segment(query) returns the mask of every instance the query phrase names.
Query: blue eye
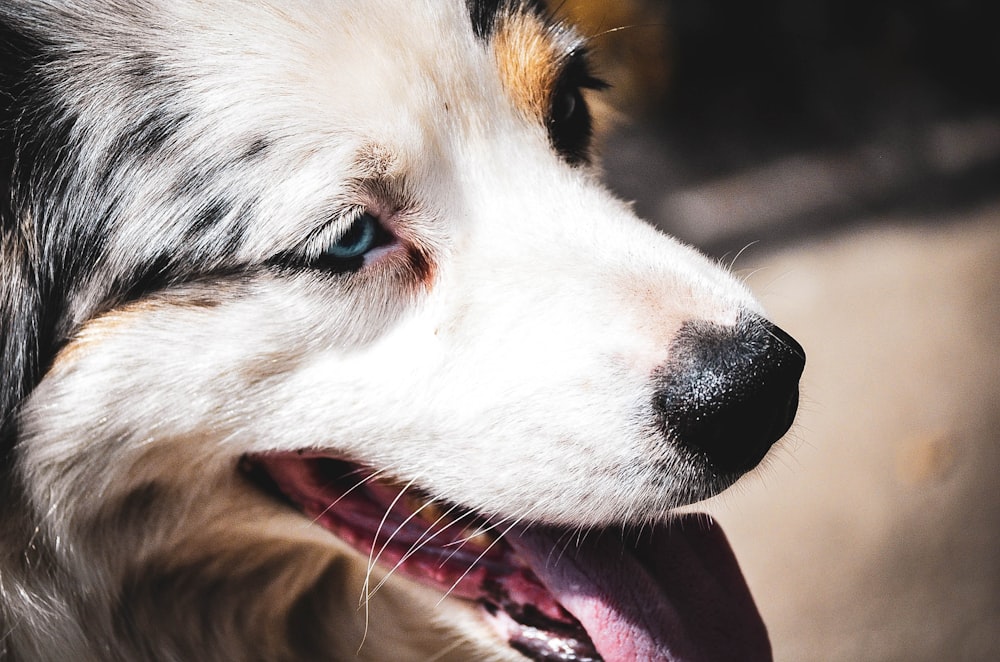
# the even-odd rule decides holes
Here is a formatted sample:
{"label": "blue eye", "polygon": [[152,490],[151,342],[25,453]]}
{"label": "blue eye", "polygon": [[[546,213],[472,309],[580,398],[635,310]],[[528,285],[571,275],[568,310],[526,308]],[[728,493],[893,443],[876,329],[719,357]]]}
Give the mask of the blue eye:
{"label": "blue eye", "polygon": [[378,219],[369,213],[364,212],[356,219],[343,235],[325,247],[323,253],[324,257],[338,261],[355,260],[382,244],[384,231]]}

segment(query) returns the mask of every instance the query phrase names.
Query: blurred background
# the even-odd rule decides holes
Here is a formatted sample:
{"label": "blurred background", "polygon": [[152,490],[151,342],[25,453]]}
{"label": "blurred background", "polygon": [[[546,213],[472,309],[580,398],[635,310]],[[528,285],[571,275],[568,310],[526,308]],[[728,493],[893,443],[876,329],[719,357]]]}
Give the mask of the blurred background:
{"label": "blurred background", "polygon": [[598,54],[600,74],[614,86],[597,101],[606,133],[600,148],[609,184],[653,223],[721,260],[749,282],[776,322],[801,341],[809,355],[796,427],[761,469],[706,507],[723,522],[767,622],[778,661],[843,660],[1000,660],[1000,44],[992,9],[983,1],[873,0],[554,0],[554,11],[581,24]]}

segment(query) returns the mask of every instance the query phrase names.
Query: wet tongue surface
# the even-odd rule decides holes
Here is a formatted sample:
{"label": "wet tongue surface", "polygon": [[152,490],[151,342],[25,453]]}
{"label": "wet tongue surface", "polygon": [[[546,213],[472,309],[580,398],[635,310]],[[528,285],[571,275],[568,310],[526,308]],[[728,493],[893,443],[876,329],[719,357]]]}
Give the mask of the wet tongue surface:
{"label": "wet tongue surface", "polygon": [[579,548],[568,542],[564,532],[533,528],[518,538],[507,538],[550,592],[583,625],[605,662],[663,661],[681,662],[738,660],[756,662],[772,659],[767,633],[734,556],[720,527],[705,515],[684,515],[657,529],[628,541],[611,532],[591,535]]}

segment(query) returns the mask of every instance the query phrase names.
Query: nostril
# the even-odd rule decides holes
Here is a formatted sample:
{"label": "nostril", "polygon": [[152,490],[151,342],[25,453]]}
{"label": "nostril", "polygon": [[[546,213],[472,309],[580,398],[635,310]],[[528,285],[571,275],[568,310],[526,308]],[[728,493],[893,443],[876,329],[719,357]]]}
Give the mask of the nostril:
{"label": "nostril", "polygon": [[704,322],[693,322],[684,325],[671,347],[671,360],[658,372],[659,388],[656,397],[656,405],[669,438],[696,453],[715,469],[725,473],[744,472],[756,465],[772,445],[788,431],[794,419],[798,404],[798,382],[806,361],[802,346],[784,331],[760,317],[748,316],[735,326],[725,327]]}

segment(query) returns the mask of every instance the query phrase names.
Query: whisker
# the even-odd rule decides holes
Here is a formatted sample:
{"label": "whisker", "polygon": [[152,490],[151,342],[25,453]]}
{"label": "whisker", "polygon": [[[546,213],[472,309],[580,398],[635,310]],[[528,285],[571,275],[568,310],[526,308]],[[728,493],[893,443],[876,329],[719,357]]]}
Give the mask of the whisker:
{"label": "whisker", "polygon": [[551,9],[551,15],[555,18],[562,20],[559,15],[562,13],[569,1],[570,0],[562,0],[558,5]]}
{"label": "whisker", "polygon": [[390,515],[393,510],[409,488],[414,484],[413,479],[401,488],[399,492],[386,509],[378,526],[376,529],[372,540],[365,580],[363,586],[363,590],[365,593],[365,600],[366,604],[370,597],[368,590],[370,583],[371,573],[374,567],[376,558],[375,553],[378,538]]}
{"label": "whisker", "polygon": [[666,26],[666,24],[660,23],[642,23],[640,24],[629,24],[603,30],[586,37],[586,41],[591,41],[608,35],[627,30],[637,29],[662,28]]}
{"label": "whisker", "polygon": [[446,646],[431,657],[427,658],[424,662],[436,662],[459,647],[465,642],[461,639],[457,639],[457,640]]}
{"label": "whisker", "polygon": [[742,255],[750,248],[754,246],[759,243],[759,239],[748,243],[742,248],[740,249],[730,263],[729,268],[730,272],[734,268],[735,264]]}
{"label": "whisker", "polygon": [[[434,504],[435,500],[431,499],[420,506],[403,520],[390,535],[379,550],[374,557],[374,562],[376,565],[396,534],[397,534],[408,524],[415,518],[418,517],[420,512]],[[426,532],[418,538],[418,544]]]}
{"label": "whisker", "polygon": [[321,518],[328,513],[347,496],[364,485],[376,479],[388,471],[387,469],[381,469],[372,473],[368,476],[355,484],[328,505],[317,515],[313,518],[312,523],[317,524]]}
{"label": "whisker", "polygon": [[374,561],[373,556],[378,537],[381,531],[392,511],[408,489],[413,485],[414,481],[412,480],[405,484],[387,508],[375,532],[372,542],[372,548],[369,554],[369,558],[364,581],[362,587],[362,593],[358,600],[363,604],[365,612],[364,632],[358,648],[359,653],[366,641],[370,626],[370,602],[372,594],[369,590],[372,572],[374,567]]}
{"label": "whisker", "polygon": [[[557,540],[556,544],[550,552],[547,563],[553,563],[557,565],[561,562],[563,558],[573,544],[572,539],[575,535],[577,539],[575,545],[578,549],[581,544],[580,534],[585,534],[582,527],[575,530],[571,529],[563,532]],[[558,548],[558,552],[553,561],[553,556]]]}
{"label": "whisker", "polygon": [[437,603],[438,607],[450,595],[486,554],[508,534],[515,527],[533,511],[536,507],[533,507],[518,517],[490,544],[483,551],[451,586]]}
{"label": "whisker", "polygon": [[456,524],[465,517],[472,514],[467,512],[450,521],[443,526],[436,530],[433,528],[450,515],[458,506],[454,505],[438,518],[435,522],[431,523],[423,534],[410,547],[390,570],[386,574],[370,593],[374,595],[390,578],[393,573],[398,569],[411,557],[436,537]]}
{"label": "whisker", "polygon": [[466,544],[475,538],[487,532],[495,530],[507,520],[502,520],[496,523],[488,522],[482,523],[474,530],[472,534],[464,538],[447,543],[443,547],[456,547],[441,563],[439,567],[451,561],[455,555],[459,553]]}
{"label": "whisker", "polygon": [[748,284],[750,280],[759,273],[766,271],[767,267],[762,266],[752,270],[748,273],[739,277],[744,284]]}
{"label": "whisker", "polygon": [[447,543],[444,547],[448,547],[457,545],[460,547],[478,536],[496,529],[505,520],[501,520],[499,523],[488,522],[484,522],[478,526],[472,534],[464,538]]}

